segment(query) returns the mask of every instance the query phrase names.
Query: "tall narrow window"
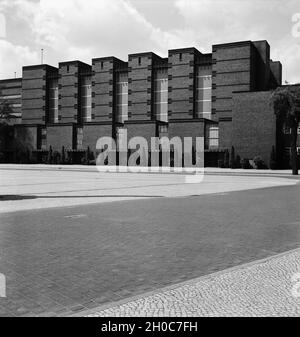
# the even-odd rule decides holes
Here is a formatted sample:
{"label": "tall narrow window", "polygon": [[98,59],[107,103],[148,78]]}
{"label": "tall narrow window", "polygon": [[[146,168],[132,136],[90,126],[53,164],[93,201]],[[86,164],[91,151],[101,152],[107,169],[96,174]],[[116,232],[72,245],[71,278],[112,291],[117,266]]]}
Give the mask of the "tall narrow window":
{"label": "tall narrow window", "polygon": [[46,150],[47,148],[47,130],[46,128],[42,128],[41,131],[41,150]]}
{"label": "tall narrow window", "polygon": [[206,149],[215,149],[219,147],[219,127],[212,125],[207,125],[206,129],[205,146]]}
{"label": "tall narrow window", "polygon": [[154,91],[154,107],[156,118],[156,120],[167,122],[168,120],[168,70],[167,68],[157,69],[155,76]]}
{"label": "tall narrow window", "polygon": [[77,149],[79,150],[83,148],[83,128],[77,128]]}
{"label": "tall narrow window", "polygon": [[199,66],[197,70],[197,82],[196,105],[196,111],[197,117],[211,119],[211,115],[212,105],[211,101],[212,93],[212,83],[211,68],[209,67],[203,66]]}
{"label": "tall narrow window", "polygon": [[116,121],[120,123],[124,123],[124,121],[128,120],[128,73],[126,72],[121,72],[117,74],[116,91]]}
{"label": "tall narrow window", "polygon": [[81,106],[82,116],[83,122],[90,122],[92,119],[92,93],[91,76],[84,76],[83,78],[82,76],[81,95]]}
{"label": "tall narrow window", "polygon": [[54,79],[50,79],[49,88],[49,122],[52,123],[57,123],[58,121],[58,79],[56,78],[52,78]]}

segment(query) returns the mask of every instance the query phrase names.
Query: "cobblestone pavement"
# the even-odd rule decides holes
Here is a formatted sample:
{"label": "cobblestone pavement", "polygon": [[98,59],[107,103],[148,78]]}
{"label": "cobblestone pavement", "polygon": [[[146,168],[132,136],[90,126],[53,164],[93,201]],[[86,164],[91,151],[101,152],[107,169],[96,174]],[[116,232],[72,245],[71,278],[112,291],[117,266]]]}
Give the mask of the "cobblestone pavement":
{"label": "cobblestone pavement", "polygon": [[[272,316],[300,316],[300,275],[297,284],[293,280],[293,275],[300,272],[300,248],[295,251],[286,253],[264,260],[192,280],[148,294],[140,296],[134,299],[130,299],[125,302],[103,307],[86,314],[90,317],[120,316],[157,317],[168,316],[172,317],[199,316]],[[295,290],[297,296],[292,293],[293,286]]]}
{"label": "cobblestone pavement", "polygon": [[300,184],[291,186],[283,186],[226,193],[203,195],[181,198],[156,198],[149,200],[139,200],[76,206],[1,214],[0,219],[0,272],[6,276],[7,286],[7,298],[0,298],[0,316],[65,316],[98,307],[103,304],[124,299],[219,271],[300,247],[299,205],[300,197]]}
{"label": "cobblestone pavement", "polygon": [[[180,183],[172,176],[161,176],[99,174],[88,172],[73,172],[19,170],[17,175],[11,170],[1,171],[1,191],[0,238],[0,272],[6,276],[6,298],[0,298],[0,316],[65,316],[95,308],[100,305],[124,299],[202,276],[300,247],[300,185],[296,180],[274,177],[237,177],[209,176],[205,182],[196,186]],[[26,202],[26,210],[20,211],[22,202]],[[130,197],[129,201],[122,200],[126,192]],[[91,197],[93,204],[84,204]],[[109,196],[110,202],[101,202]],[[44,209],[35,209],[37,204]],[[13,193],[15,199],[9,200]]]}

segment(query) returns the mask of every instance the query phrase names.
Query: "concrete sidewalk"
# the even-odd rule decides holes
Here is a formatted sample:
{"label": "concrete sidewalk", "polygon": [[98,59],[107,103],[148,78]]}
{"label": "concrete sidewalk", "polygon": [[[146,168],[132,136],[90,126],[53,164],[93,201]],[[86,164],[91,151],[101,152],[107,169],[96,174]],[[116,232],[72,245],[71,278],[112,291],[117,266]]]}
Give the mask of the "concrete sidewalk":
{"label": "concrete sidewalk", "polygon": [[101,317],[109,316],[154,317],[163,317],[169,316],[173,317],[234,316],[250,317],[265,316],[300,316],[300,248],[289,252],[284,253],[262,260],[236,267],[175,285],[156,291],[112,304],[103,306],[80,314],[80,316]]}
{"label": "concrete sidewalk", "polygon": [[276,186],[292,186],[300,180],[290,178],[287,174],[278,175],[260,174],[240,174],[235,169],[233,174],[228,170],[208,169],[201,183],[186,184],[186,175],[180,174],[120,173],[98,172],[95,166],[63,166],[41,165],[0,165],[0,186],[1,190],[0,203],[0,213],[56,207],[66,207],[78,205],[154,198],[161,198],[186,197],[198,195],[217,193],[224,193],[261,188],[268,188]]}
{"label": "concrete sidewalk", "polygon": [[[95,172],[97,172],[97,169],[95,165],[58,165],[36,164],[0,164],[0,170],[11,170],[9,169],[18,170],[48,170],[55,171],[59,170],[70,171]],[[225,168],[205,167],[204,171],[208,174],[226,174],[249,175],[259,175],[282,176],[291,176],[291,169],[283,170],[274,170],[264,169],[260,170],[252,169],[235,169]],[[178,174],[177,172],[173,174]]]}

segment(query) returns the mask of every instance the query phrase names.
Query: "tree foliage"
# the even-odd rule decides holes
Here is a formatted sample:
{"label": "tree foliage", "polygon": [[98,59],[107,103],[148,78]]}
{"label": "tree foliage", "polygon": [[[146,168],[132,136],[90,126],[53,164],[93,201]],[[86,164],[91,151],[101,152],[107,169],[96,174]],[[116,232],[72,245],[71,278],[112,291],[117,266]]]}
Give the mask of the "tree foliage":
{"label": "tree foliage", "polygon": [[13,116],[13,112],[14,114],[13,107],[12,109],[11,105],[7,99],[3,99],[1,86],[0,89],[0,123],[2,124],[6,124]]}
{"label": "tree foliage", "polygon": [[271,104],[278,119],[280,120],[282,124],[284,123],[291,128],[291,159],[293,174],[296,175],[298,174],[297,155],[297,131],[300,120],[300,86],[296,85],[294,86],[289,86],[279,87],[272,93],[271,100]]}

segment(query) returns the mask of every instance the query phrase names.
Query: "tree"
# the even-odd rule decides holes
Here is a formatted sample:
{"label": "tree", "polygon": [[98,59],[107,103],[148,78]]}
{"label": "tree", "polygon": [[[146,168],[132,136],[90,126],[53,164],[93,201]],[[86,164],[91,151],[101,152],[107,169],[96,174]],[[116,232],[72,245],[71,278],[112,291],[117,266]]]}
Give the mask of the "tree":
{"label": "tree", "polygon": [[233,169],[235,168],[235,151],[234,146],[231,147],[230,160],[230,168]]}
{"label": "tree", "polygon": [[273,144],[270,157],[270,163],[269,165],[271,170],[272,170],[276,169],[277,165],[277,159],[275,147]]}
{"label": "tree", "polygon": [[6,156],[4,151],[6,150],[8,141],[8,138],[10,130],[9,121],[12,116],[13,111],[9,103],[6,99],[3,98],[2,89],[0,86],[0,155],[1,161],[5,161]]}
{"label": "tree", "polygon": [[280,124],[286,123],[287,126],[291,128],[291,159],[292,169],[293,175],[298,175],[297,152],[297,132],[300,120],[300,86],[287,86],[283,87],[279,87],[272,93],[271,100],[271,105],[273,106],[277,119],[282,123]]}
{"label": "tree", "polygon": [[230,155],[228,149],[226,149],[224,155],[224,166],[225,168],[229,168],[230,162]]}
{"label": "tree", "polygon": [[0,86],[0,124],[7,124],[12,117],[14,112],[8,100],[2,98],[2,89]]}

